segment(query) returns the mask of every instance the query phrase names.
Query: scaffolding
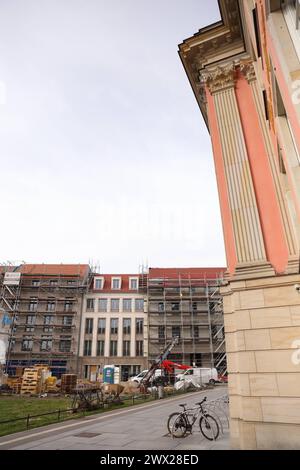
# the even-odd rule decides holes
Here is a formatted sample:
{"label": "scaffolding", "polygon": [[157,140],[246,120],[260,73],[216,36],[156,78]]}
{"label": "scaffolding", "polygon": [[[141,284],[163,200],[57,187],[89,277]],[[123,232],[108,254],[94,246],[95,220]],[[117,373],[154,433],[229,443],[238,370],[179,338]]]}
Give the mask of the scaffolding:
{"label": "scaffolding", "polygon": [[15,373],[16,367],[27,367],[39,364],[49,365],[55,375],[59,376],[63,373],[78,370],[78,362],[79,334],[83,297],[91,281],[91,271],[84,278],[80,271],[81,265],[78,265],[78,272],[67,275],[60,270],[56,273],[47,273],[47,265],[44,265],[44,272],[37,273],[26,270],[25,274],[20,267],[16,268],[20,273],[20,282],[18,287],[8,289],[2,281],[1,292],[1,305],[5,305],[7,310],[11,311],[12,320],[6,364],[6,371],[11,374]]}
{"label": "scaffolding", "polygon": [[173,350],[172,360],[193,366],[216,368],[221,375],[227,372],[225,345],[223,309],[222,297],[220,293],[220,287],[222,283],[222,275],[217,279],[195,279],[191,275],[172,277],[164,277],[153,278],[145,273],[140,275],[140,291],[146,294],[148,301],[148,324],[149,328],[148,341],[149,360],[154,359],[173,336],[180,335],[180,344]]}

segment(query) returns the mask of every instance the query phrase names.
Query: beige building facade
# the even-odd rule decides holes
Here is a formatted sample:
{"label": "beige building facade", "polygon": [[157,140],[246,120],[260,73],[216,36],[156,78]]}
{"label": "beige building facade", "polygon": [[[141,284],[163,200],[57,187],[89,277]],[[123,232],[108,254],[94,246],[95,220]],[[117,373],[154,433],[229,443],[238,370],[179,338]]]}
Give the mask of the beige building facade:
{"label": "beige building facade", "polygon": [[223,289],[225,332],[229,379],[231,437],[233,449],[300,449],[300,318],[299,231],[300,211],[299,184],[300,161],[299,157],[300,137],[299,81],[300,77],[299,44],[299,1],[235,0],[220,0],[221,21],[216,24],[204,28],[180,45],[180,56],[211,136],[219,193],[227,260],[226,282]]}
{"label": "beige building facade", "polygon": [[139,275],[123,275],[95,275],[89,290],[85,297],[82,319],[80,339],[80,350],[81,376],[90,380],[96,380],[101,377],[104,365],[114,365],[120,368],[120,380],[127,380],[131,375],[135,375],[148,368],[148,340],[147,309],[144,295],[139,293]]}

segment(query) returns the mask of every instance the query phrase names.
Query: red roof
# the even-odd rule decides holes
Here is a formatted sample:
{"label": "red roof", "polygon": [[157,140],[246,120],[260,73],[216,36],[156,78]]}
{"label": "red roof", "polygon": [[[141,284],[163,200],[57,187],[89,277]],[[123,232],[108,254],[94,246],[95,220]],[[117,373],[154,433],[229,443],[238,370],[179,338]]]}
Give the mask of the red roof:
{"label": "red roof", "polygon": [[149,268],[149,279],[158,279],[162,278],[169,279],[176,279],[180,277],[182,278],[189,279],[189,278],[198,280],[203,279],[214,279],[223,277],[226,271],[226,267],[210,267],[206,268]]}
{"label": "red roof", "polygon": [[90,268],[88,264],[25,264],[20,267],[20,271],[22,274],[33,275],[37,275],[56,276],[60,275],[65,276],[74,276],[85,277],[88,273]]}
{"label": "red roof", "polygon": [[[138,285],[136,290],[129,289],[130,285],[129,284],[129,278],[139,278],[139,274],[95,274],[93,280],[91,284],[90,289],[97,292],[110,293],[133,293],[138,291]],[[99,290],[94,289],[94,278],[104,278],[104,283],[103,288]],[[112,278],[121,278],[121,289],[113,289],[111,288],[112,282]]]}

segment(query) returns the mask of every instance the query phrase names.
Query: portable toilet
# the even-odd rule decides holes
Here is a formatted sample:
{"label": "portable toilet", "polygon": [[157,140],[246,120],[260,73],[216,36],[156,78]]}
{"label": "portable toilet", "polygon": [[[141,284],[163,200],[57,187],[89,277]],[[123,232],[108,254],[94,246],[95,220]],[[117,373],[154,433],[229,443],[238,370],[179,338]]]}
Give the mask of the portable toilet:
{"label": "portable toilet", "polygon": [[113,384],[114,382],[114,373],[115,369],[114,366],[108,365],[109,366],[104,366],[103,371],[103,382],[106,383]]}
{"label": "portable toilet", "polygon": [[120,367],[114,367],[114,384],[119,384],[120,382]]}

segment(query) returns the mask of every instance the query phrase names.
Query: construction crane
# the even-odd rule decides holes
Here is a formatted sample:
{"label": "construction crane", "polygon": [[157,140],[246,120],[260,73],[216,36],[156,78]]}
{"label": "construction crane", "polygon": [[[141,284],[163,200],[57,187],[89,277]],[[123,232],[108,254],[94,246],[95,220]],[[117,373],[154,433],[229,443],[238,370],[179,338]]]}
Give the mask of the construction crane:
{"label": "construction crane", "polygon": [[150,368],[143,378],[140,383],[140,387],[145,393],[147,389],[151,380],[154,375],[156,370],[160,368],[163,362],[165,361],[172,350],[179,342],[179,337],[174,337],[171,342],[167,345],[162,353],[155,359]]}
{"label": "construction crane", "polygon": [[167,372],[171,374],[174,373],[174,369],[187,370],[191,369],[193,367],[182,364],[175,363],[171,361],[167,360],[165,360],[162,362],[162,366]]}

